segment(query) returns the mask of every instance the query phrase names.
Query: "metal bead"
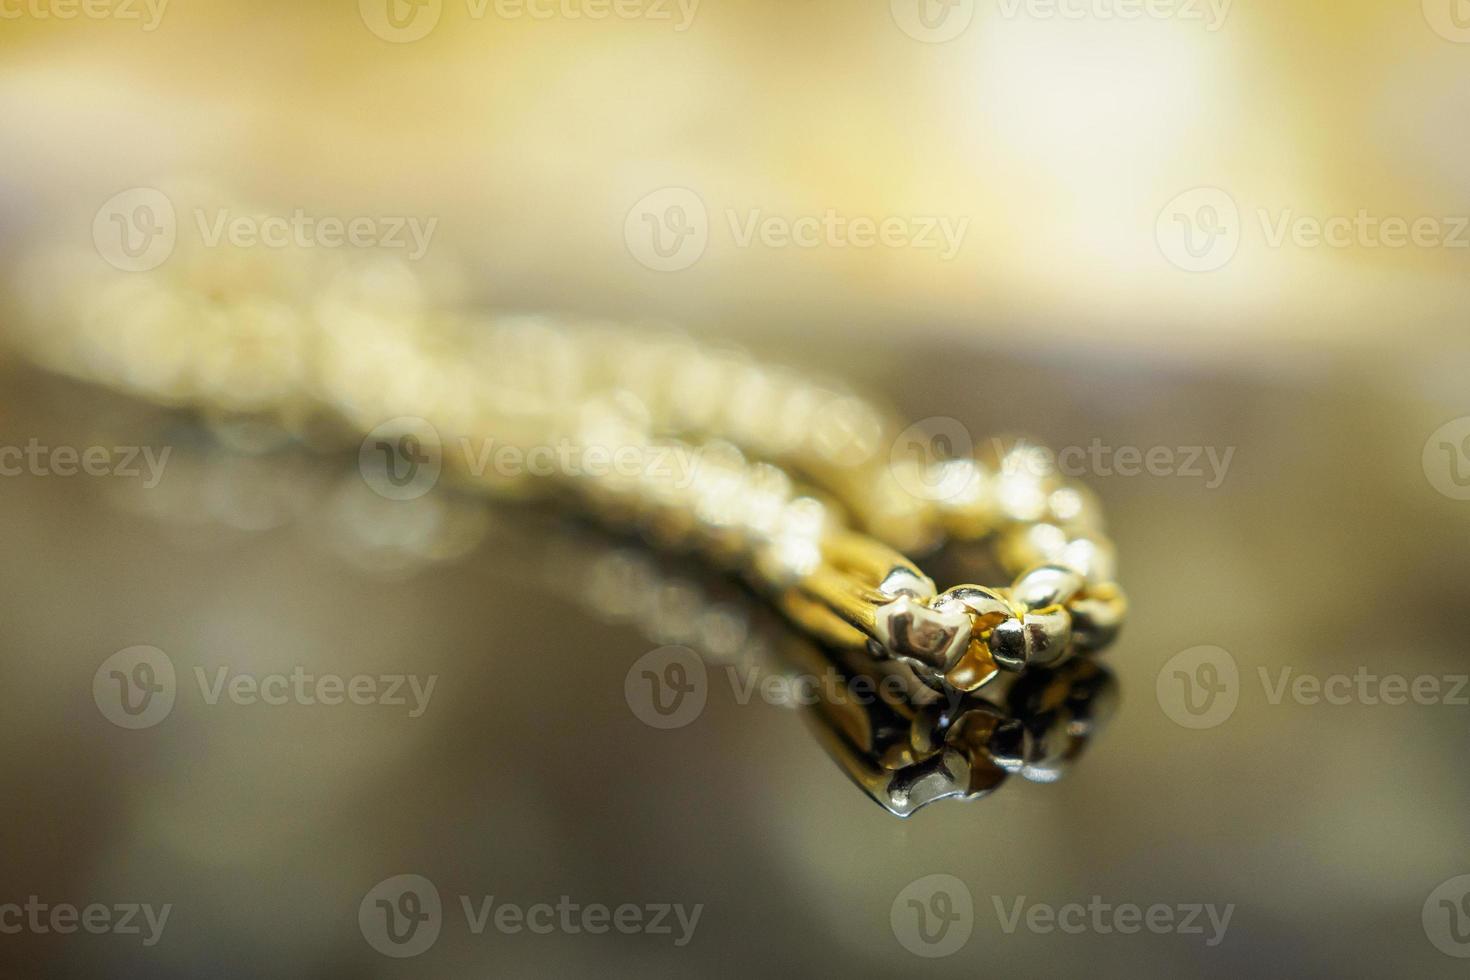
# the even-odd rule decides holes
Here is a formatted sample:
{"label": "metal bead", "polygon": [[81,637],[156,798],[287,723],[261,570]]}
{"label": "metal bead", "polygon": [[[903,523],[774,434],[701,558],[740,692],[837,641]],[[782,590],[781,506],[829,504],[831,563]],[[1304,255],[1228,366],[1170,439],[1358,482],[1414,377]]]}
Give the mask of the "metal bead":
{"label": "metal bead", "polygon": [[1061,663],[1070,653],[1072,634],[1071,616],[1065,608],[1055,607],[1044,611],[1028,612],[1023,621],[1025,631],[1027,662],[1027,667],[1050,667]]}
{"label": "metal bead", "polygon": [[1071,645],[1071,617],[1065,609],[1057,607],[1045,611],[1026,613],[1019,619],[1011,619],[997,626],[990,635],[988,644],[991,655],[1001,668],[1014,672],[1019,672],[1035,667],[1053,666],[1065,660]]}
{"label": "metal bead", "polygon": [[900,660],[912,661],[925,668],[942,671],[948,669],[960,656],[969,644],[971,637],[970,617],[962,610],[935,610],[903,594],[892,602],[876,610],[874,629],[877,639]]}
{"label": "metal bead", "polygon": [[1121,629],[1127,610],[1127,601],[1120,588],[1115,585],[1101,587],[1072,602],[1069,607],[1073,620],[1074,640],[1078,647],[1085,650],[1096,650],[1104,648],[1114,640]]}
{"label": "metal bead", "polygon": [[936,586],[931,579],[907,567],[898,566],[888,572],[878,586],[878,591],[892,598],[906,596],[923,601],[933,598],[936,593]]}
{"label": "metal bead", "polygon": [[1035,611],[1054,606],[1063,606],[1072,600],[1084,587],[1084,578],[1072,569],[1058,565],[1044,565],[1026,573],[1018,579],[1010,591],[1013,600]]}
{"label": "metal bead", "polygon": [[1018,619],[1010,619],[996,627],[992,632],[988,642],[989,650],[997,665],[1006,670],[1013,672],[1023,671],[1027,665],[1028,655],[1024,624]]}

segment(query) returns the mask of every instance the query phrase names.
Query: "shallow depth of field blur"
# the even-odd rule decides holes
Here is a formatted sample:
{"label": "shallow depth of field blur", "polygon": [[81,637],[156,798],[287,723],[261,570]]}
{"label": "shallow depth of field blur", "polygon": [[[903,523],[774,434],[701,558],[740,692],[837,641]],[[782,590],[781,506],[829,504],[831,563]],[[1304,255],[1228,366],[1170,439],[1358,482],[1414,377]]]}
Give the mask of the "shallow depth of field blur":
{"label": "shallow depth of field blur", "polygon": [[[583,0],[527,0],[551,19],[495,14],[520,4],[433,1],[414,15],[433,28],[417,42],[386,42],[353,4],[172,2],[150,33],[146,21],[8,19],[0,36],[6,229],[22,227],[64,205],[98,206],[119,190],[202,173],[282,212],[438,216],[437,244],[473,256],[476,283],[494,304],[717,322],[723,331],[823,331],[853,348],[883,337],[1005,338],[1020,343],[1234,361],[1264,371],[1333,350],[1402,357],[1464,337],[1466,233],[1455,247],[1272,244],[1281,219],[1453,217],[1470,211],[1465,28],[1454,29],[1455,1],[1404,2],[1227,4],[1177,0],[1177,18],[1046,17],[1043,2],[954,3],[939,38],[970,22],[949,42],[929,44],[903,6],[765,2],[677,4],[647,0],[644,17],[568,18]],[[753,212],[790,220],[833,211],[847,219],[934,216],[969,222],[961,251],[946,262],[928,248],[742,247],[739,233]],[[669,187],[693,190],[709,211],[709,247],[700,261],[678,275],[654,273],[634,260],[624,236],[626,216],[645,195]],[[1239,207],[1240,252],[1213,274],[1186,273],[1168,261],[1157,232],[1183,233],[1164,213],[1177,196],[1202,187],[1223,189]],[[1108,11],[1110,0],[1069,0],[1063,9]]]}
{"label": "shallow depth of field blur", "polygon": [[[1321,678],[1364,670],[1445,681],[1470,673],[1470,5],[1464,0],[874,0],[166,0],[0,0],[0,335],[27,339],[0,354],[0,446],[171,444],[172,466],[160,484],[27,473],[0,476],[0,680],[4,683],[0,902],[162,902],[175,907],[162,940],[8,928],[0,907],[0,976],[881,975],[931,973],[1462,975],[1463,961],[1434,940],[1439,885],[1470,871],[1470,706],[1272,697],[1280,669]],[[753,629],[785,630],[716,574],[665,563],[634,543],[502,502],[438,496],[407,521],[364,493],[348,459],[258,455],[172,411],[36,368],[34,309],[66,307],[65,281],[32,270],[54,248],[113,275],[119,256],[97,240],[116,206],[162,190],[194,248],[226,211],[316,222],[310,258],[352,250],[319,234],[323,216],[407,229],[377,250],[462,306],[673,324],[873,391],[908,419],[950,415],[978,434],[1022,432],[1057,446],[1211,447],[1233,453],[1221,480],[1097,471],[1084,478],[1105,504],[1134,612],[1110,658],[1123,698],[1117,718],[1064,779],[893,819],[845,781],[795,713],[717,693],[689,730],[656,732],[629,714],[622,687],[627,667],[655,645],[691,641],[679,615],[709,591]],[[108,654],[143,643],[192,669],[438,674],[437,702],[419,718],[381,706],[249,708],[184,699],[158,728],[128,732],[97,714],[91,678]],[[704,905],[693,942],[652,935],[471,932],[459,896]],[[1234,904],[1227,938],[1004,929],[995,901],[1088,902]],[[407,872],[435,880],[446,904],[443,937],[414,960],[380,956],[358,928],[359,901],[377,882]],[[1226,723],[1198,731],[1171,721],[1157,683],[1174,655],[1204,644],[1228,649],[1240,668],[1240,705]],[[913,881],[942,871],[974,894],[974,935],[958,953],[927,961],[895,938],[896,897]],[[632,616],[640,584],[683,597]]]}

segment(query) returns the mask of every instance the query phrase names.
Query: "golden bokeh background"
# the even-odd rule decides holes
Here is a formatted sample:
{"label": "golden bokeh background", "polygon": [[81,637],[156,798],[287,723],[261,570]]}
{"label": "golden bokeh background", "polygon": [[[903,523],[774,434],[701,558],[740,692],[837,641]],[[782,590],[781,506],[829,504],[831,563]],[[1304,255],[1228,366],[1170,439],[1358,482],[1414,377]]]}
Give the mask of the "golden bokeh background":
{"label": "golden bokeh background", "polygon": [[[0,637],[7,820],[0,821],[0,900],[173,902],[173,923],[155,948],[114,936],[0,935],[0,976],[411,976],[1055,974],[1462,975],[1425,934],[1426,895],[1467,872],[1466,706],[1272,703],[1257,672],[1466,674],[1469,504],[1440,491],[1425,455],[1439,427],[1470,410],[1470,13],[1462,0],[1165,2],[1177,16],[1107,17],[1128,0],[1062,4],[924,0],[914,3],[760,0],[642,3],[671,17],[567,17],[597,0],[558,0],[545,20],[447,0],[393,8],[427,34],[406,41],[378,3],[170,0],[153,31],[130,19],[37,17],[67,0],[0,0],[0,251],[6,262],[3,333],[36,337],[25,311],[74,299],[31,264],[41,243],[91,248],[92,216],[128,188],[178,187],[180,210],[247,200],[278,214],[406,216],[437,222],[422,282],[474,306],[672,323],[874,389],[906,417],[954,416],[978,433],[1025,432],[1053,445],[1213,446],[1235,450],[1228,480],[1088,477],[1107,510],[1134,612],[1110,661],[1123,695],[1118,717],[1066,779],[893,819],[852,788],[791,711],[714,692],[701,722],[680,734],[652,731],[627,712],[624,673],[654,645],[697,641],[687,603],[713,600],[780,646],[783,629],[720,577],[540,512],[449,495],[396,511],[365,491],[348,455],[262,454],[249,432],[52,377],[13,355],[0,363],[0,444],[169,444],[176,453],[160,486],[34,476],[0,477]],[[158,645],[187,670],[437,673],[440,701],[420,720],[383,710],[252,709],[186,699],[152,732],[121,731],[100,717],[89,693],[99,662],[131,644]],[[650,936],[472,935],[451,920],[433,951],[402,962],[376,954],[358,931],[357,902],[380,879],[422,872],[446,896],[496,894],[513,901],[703,902],[704,922],[687,948]],[[1085,901],[1096,893],[1116,902],[1234,902],[1230,935],[1216,948],[1188,936],[1004,933],[990,900]],[[827,214],[964,226],[958,249],[741,244],[754,214],[787,221]],[[906,884],[944,871],[975,893],[975,935],[958,955],[925,961],[894,940],[889,911]],[[1155,681],[1177,653],[1206,643],[1230,650],[1242,674],[1241,706],[1217,729],[1189,731],[1161,711]],[[709,221],[703,253],[675,271],[650,269],[640,207],[669,188],[695,197]],[[1434,218],[1435,245],[1272,243],[1281,222]],[[629,613],[653,575],[671,604]],[[575,662],[571,683],[543,665]]]}

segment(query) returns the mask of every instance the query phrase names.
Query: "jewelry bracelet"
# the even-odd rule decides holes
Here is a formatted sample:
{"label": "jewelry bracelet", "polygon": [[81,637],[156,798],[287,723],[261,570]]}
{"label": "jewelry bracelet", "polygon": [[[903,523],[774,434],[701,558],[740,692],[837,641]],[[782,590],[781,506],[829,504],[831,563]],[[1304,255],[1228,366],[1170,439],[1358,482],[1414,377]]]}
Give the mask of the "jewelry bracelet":
{"label": "jewelry bracelet", "polygon": [[[94,254],[45,249],[23,264],[19,341],[30,357],[47,368],[212,418],[264,420],[303,441],[321,443],[324,419],[362,438],[365,457],[375,447],[412,447],[457,485],[519,496],[551,488],[614,527],[636,528],[658,546],[691,549],[743,575],[801,628],[825,642],[901,661],[935,689],[974,692],[1003,673],[1056,665],[1107,646],[1121,627],[1127,607],[1094,498],[1056,475],[1047,455],[1023,443],[982,455],[918,459],[896,453],[905,431],[891,412],[836,385],[661,329],[539,317],[488,317],[429,302],[434,280],[401,264],[201,250],[146,274],[107,269]],[[939,589],[910,558],[950,541],[990,540],[1009,584]],[[508,449],[551,462],[538,474],[500,472],[485,459]],[[634,466],[589,466],[594,458],[638,460]]]}

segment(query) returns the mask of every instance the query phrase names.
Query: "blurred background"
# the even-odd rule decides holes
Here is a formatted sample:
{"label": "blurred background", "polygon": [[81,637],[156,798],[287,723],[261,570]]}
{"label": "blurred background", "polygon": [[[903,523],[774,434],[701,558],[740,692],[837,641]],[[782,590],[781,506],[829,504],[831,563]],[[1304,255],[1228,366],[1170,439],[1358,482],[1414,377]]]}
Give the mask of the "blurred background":
{"label": "blurred background", "polygon": [[[813,0],[447,0],[224,4],[210,0],[0,0],[0,253],[5,257],[0,447],[139,447],[136,477],[24,467],[0,477],[0,633],[7,820],[0,821],[0,976],[436,976],[1061,973],[1462,975],[1470,947],[1466,653],[1470,515],[1470,10],[1462,0],[1322,5],[1290,0],[905,0],[857,5]],[[873,391],[905,419],[956,418],[978,437],[1017,431],[1056,447],[1168,448],[1175,465],[1196,448],[1201,472],[1092,466],[1083,479],[1104,503],[1133,612],[1108,657],[1121,705],[1055,785],[1017,776],[981,801],[942,801],[902,821],[872,803],[814,737],[812,712],[716,682],[696,721],[661,731],[632,711],[624,680],[650,650],[684,644],[715,666],[790,649],[790,629],[720,575],[545,510],[445,492],[397,506],[366,488],[351,452],[314,453],[267,438],[236,416],[200,418],[174,404],[162,375],[116,381],[118,352],[157,364],[218,325],[156,306],[157,292],[198,283],[193,256],[218,252],[225,235],[229,281],[314,290],[318,271],[364,251],[392,262],[397,290],[476,308],[666,323]],[[209,702],[194,676],[436,676],[425,710],[390,705]],[[474,930],[460,905],[496,902],[702,907],[693,934],[553,932]],[[1089,902],[1234,908],[1222,938],[1179,931],[1006,927],[1011,908]],[[136,729],[108,718],[93,688],[110,656],[141,645],[162,651],[179,676],[172,709]],[[359,911],[401,874],[432,881],[444,906],[436,942],[409,958],[383,955]],[[171,906],[157,935],[19,923],[30,898],[49,905]],[[914,895],[937,915],[968,895],[967,939],[952,950],[914,937],[902,916]],[[1192,711],[1173,686],[1180,671],[1226,693],[1220,710]],[[138,301],[89,304],[101,278],[130,282]],[[1393,698],[1386,675],[1424,695]]]}

